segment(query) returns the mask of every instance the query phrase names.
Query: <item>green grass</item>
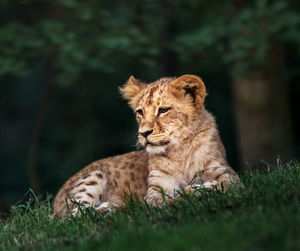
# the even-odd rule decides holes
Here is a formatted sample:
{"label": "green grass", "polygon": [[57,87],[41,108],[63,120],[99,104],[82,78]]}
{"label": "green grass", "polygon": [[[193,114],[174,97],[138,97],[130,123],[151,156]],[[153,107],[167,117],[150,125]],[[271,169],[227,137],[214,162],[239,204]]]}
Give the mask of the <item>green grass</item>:
{"label": "green grass", "polygon": [[284,165],[280,164],[271,171],[267,168],[266,172],[245,174],[241,176],[245,189],[234,188],[229,190],[225,193],[206,190],[200,195],[184,196],[171,205],[162,208],[150,207],[143,203],[135,203],[130,201],[125,208],[111,215],[96,213],[93,209],[88,209],[79,217],[70,217],[62,220],[57,218],[53,220],[48,219],[51,209],[49,200],[39,203],[36,199],[34,205],[28,204],[14,207],[9,218],[0,223],[0,250],[13,250],[17,249],[28,250],[36,249],[47,250],[147,250],[300,250],[300,165],[298,161]]}

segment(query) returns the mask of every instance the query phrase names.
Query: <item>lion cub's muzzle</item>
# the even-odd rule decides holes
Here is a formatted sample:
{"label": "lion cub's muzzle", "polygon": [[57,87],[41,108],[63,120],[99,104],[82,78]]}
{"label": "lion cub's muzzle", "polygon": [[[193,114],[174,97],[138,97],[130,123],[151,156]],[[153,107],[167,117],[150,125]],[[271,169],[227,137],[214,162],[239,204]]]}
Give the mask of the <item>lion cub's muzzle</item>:
{"label": "lion cub's muzzle", "polygon": [[155,146],[163,146],[168,145],[170,141],[165,139],[165,135],[163,134],[153,134],[153,130],[146,130],[148,131],[144,131],[140,132],[139,130],[139,141],[142,146],[145,147],[148,145]]}

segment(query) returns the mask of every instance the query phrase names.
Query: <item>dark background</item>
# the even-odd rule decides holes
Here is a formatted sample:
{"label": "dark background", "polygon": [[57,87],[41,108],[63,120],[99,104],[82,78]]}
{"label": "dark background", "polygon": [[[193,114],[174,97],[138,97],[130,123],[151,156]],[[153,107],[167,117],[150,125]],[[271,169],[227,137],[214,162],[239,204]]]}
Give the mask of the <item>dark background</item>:
{"label": "dark background", "polygon": [[206,108],[215,115],[230,163],[237,172],[249,169],[263,169],[262,160],[272,163],[278,159],[285,160],[294,159],[300,151],[299,139],[300,77],[299,65],[300,31],[299,1],[268,1],[264,0],[246,1],[201,1],[197,0],[175,1],[128,1],[88,0],[84,1],[66,0],[45,1],[33,0],[14,1],[2,0],[0,5],[0,203],[3,207],[20,202],[30,186],[38,194],[55,193],[67,178],[90,162],[104,157],[136,150],[136,126],[133,114],[118,92],[118,88],[132,75],[146,82],[151,82],[163,76],[179,76],[183,74],[197,74],[205,81],[209,94],[206,100]]}

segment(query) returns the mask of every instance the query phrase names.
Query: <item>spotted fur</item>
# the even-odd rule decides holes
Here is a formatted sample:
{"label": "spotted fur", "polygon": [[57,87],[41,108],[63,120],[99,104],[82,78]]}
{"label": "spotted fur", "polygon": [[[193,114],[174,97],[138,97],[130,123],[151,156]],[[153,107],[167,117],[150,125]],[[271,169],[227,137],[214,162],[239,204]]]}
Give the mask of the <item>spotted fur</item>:
{"label": "spotted fur", "polygon": [[206,96],[206,89],[204,83],[197,75],[184,75],[178,78],[162,78],[150,84],[143,83],[131,76],[120,91],[136,114],[136,118],[139,125],[138,140],[145,150],[134,152],[97,161],[88,166],[69,179],[61,189],[54,200],[52,216],[56,215],[64,216],[69,212],[76,214],[78,210],[76,204],[71,201],[76,201],[86,206],[93,206],[100,212],[124,205],[125,194],[131,193],[137,201],[144,199],[151,205],[161,205],[164,200],[161,191],[163,191],[167,200],[171,201],[177,196],[178,191],[191,192],[198,187],[224,189],[229,187],[232,183],[239,182],[239,177],[227,163],[225,151],[217,130],[214,118],[210,113],[206,111],[203,104]]}

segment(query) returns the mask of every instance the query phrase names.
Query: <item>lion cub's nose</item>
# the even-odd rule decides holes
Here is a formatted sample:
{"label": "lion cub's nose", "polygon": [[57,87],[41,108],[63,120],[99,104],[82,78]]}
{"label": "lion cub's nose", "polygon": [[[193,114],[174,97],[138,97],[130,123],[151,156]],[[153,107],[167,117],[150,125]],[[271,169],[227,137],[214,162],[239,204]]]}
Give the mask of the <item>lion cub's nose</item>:
{"label": "lion cub's nose", "polygon": [[150,135],[153,131],[154,130],[146,130],[148,131],[140,132],[139,132],[143,137],[147,138],[149,134]]}

